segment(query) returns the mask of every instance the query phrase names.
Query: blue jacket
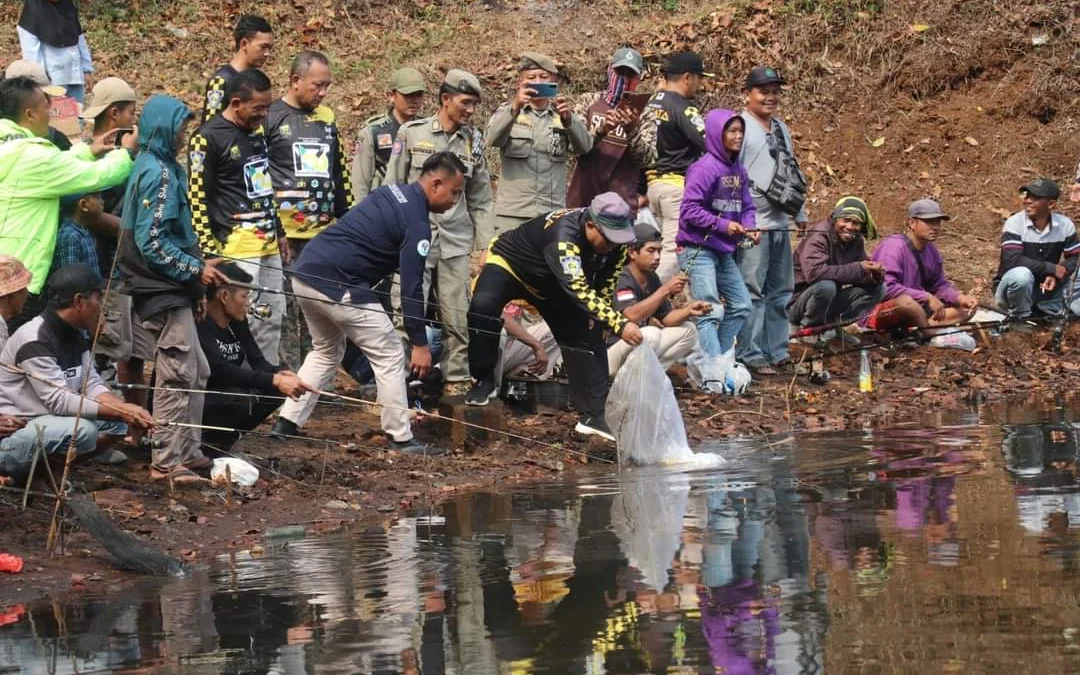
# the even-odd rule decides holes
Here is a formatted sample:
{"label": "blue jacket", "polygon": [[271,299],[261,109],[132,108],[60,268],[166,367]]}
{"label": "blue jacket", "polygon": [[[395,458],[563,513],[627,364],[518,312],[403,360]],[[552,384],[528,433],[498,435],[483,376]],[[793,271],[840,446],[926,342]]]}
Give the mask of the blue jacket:
{"label": "blue jacket", "polygon": [[405,185],[385,185],[372,192],[336,222],[317,234],[305,247],[293,267],[293,274],[303,282],[335,301],[341,301],[347,291],[350,302],[356,304],[379,304],[380,299],[371,287],[394,272],[400,272],[402,309],[405,329],[413,346],[427,346],[424,316],[423,276],[431,238],[427,198],[418,183]]}
{"label": "blue jacket", "polygon": [[193,304],[201,297],[202,289],[199,279],[204,264],[192,225],[191,209],[187,194],[187,175],[177,160],[176,138],[183,126],[193,114],[182,102],[170,97],[158,95],[151,98],[144,107],[138,123],[140,149],[124,196],[119,267],[128,292],[134,297],[136,308],[141,316],[148,317],[164,309]]}
{"label": "blue jacket", "polygon": [[680,212],[680,221],[676,243],[681,246],[702,246],[720,254],[735,252],[738,241],[726,234],[729,221],[739,222],[747,229],[756,229],[756,212],[745,168],[723,147],[723,133],[728,124],[738,117],[734,111],[718,108],[706,116],[705,129],[707,153],[692,164],[687,172]]}

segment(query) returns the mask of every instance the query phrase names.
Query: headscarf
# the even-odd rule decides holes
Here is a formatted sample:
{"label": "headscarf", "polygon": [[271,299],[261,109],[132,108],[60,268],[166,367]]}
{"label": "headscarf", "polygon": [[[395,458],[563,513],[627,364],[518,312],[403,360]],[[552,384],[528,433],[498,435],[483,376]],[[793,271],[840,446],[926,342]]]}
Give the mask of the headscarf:
{"label": "headscarf", "polygon": [[635,91],[641,79],[640,75],[636,74],[630,75],[625,75],[621,74],[613,67],[609,65],[607,70],[608,80],[608,85],[604,97],[605,102],[613,108],[618,107],[624,95],[631,92]]}
{"label": "headscarf", "polygon": [[831,215],[831,219],[846,218],[860,223],[863,236],[868,239],[877,239],[876,225],[866,204],[862,199],[854,196],[845,196],[837,202]]}

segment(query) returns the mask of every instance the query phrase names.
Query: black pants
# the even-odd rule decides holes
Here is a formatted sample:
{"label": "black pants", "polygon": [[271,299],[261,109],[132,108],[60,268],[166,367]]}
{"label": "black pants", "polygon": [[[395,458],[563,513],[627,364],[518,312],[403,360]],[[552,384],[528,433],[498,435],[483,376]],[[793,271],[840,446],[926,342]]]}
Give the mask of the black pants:
{"label": "black pants", "polygon": [[571,302],[561,288],[538,289],[546,295],[544,299],[538,298],[503,268],[488,263],[483,269],[477,281],[468,315],[469,341],[468,352],[471,375],[478,380],[487,377],[492,377],[499,358],[499,333],[502,327],[501,315],[505,305],[512,300],[521,299],[534,305],[546,321],[561,349],[571,389],[571,403],[583,417],[603,416],[608,389],[608,373],[607,352],[603,338],[604,327]]}
{"label": "black pants", "polygon": [[[240,431],[250,431],[267,419],[284,402],[277,398],[219,395],[207,395],[204,407],[203,425],[228,427],[239,431],[204,430],[202,436],[203,442],[227,451],[240,439]],[[256,394],[261,392],[254,391],[234,390],[239,393]]]}
{"label": "black pants", "polygon": [[868,286],[841,286],[831,280],[821,280],[804,289],[787,309],[789,320],[793,324],[810,327],[824,325],[831,322],[853,320],[868,312],[876,305],[883,301],[885,293],[884,284],[880,283]]}

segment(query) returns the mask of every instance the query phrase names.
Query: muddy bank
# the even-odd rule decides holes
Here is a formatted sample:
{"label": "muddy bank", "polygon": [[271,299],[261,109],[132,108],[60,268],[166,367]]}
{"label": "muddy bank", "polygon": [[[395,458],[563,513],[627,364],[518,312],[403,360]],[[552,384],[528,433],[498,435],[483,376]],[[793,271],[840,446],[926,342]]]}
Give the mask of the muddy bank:
{"label": "muddy bank", "polygon": [[[403,511],[433,509],[457,492],[611,470],[600,441],[583,442],[572,433],[573,414],[523,415],[506,411],[507,430],[521,436],[541,440],[546,446],[517,440],[490,442],[470,452],[435,458],[408,457],[388,449],[377,431],[377,418],[362,409],[323,405],[304,433],[324,441],[274,441],[262,436],[247,437],[236,449],[257,458],[263,477],[255,488],[230,495],[217,487],[183,488],[170,493],[166,485],[149,482],[146,457],[133,457],[128,467],[108,472],[90,465],[80,467],[75,476],[120,526],[187,563],[196,564],[220,553],[260,552],[274,536],[302,527],[308,532],[330,531],[355,521],[389,521]],[[822,387],[790,374],[757,379],[745,397],[711,397],[689,389],[678,371],[673,374],[692,447],[727,438],[776,436],[796,431],[892,426],[939,411],[969,407],[1013,397],[1046,397],[1065,394],[1080,386],[1079,325],[1069,327],[1060,356],[1043,349],[1050,333],[1022,334],[1014,331],[981,344],[975,354],[924,347],[885,346],[872,350],[875,388],[871,394],[858,391],[859,353],[852,351],[823,359],[832,379]],[[18,510],[21,493],[0,492],[0,516],[8,526],[0,551],[24,557],[24,571],[0,577],[0,607],[58,590],[99,591],[130,581],[134,575],[118,570],[98,542],[68,521],[61,552],[49,557],[44,549],[53,499],[34,494],[25,513]],[[445,442],[448,437],[444,422],[430,417],[419,424],[419,436],[432,442]],[[40,480],[31,489],[47,493],[47,482]],[[792,348],[793,359],[801,358],[801,348]]]}

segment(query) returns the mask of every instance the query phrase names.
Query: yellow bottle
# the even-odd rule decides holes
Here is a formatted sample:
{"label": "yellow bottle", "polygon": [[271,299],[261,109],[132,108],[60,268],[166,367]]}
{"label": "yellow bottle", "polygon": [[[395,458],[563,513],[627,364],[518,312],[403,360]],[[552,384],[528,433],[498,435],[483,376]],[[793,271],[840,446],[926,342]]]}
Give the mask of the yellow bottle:
{"label": "yellow bottle", "polygon": [[873,384],[871,364],[869,350],[865,348],[860,350],[859,390],[862,392],[873,392]]}

